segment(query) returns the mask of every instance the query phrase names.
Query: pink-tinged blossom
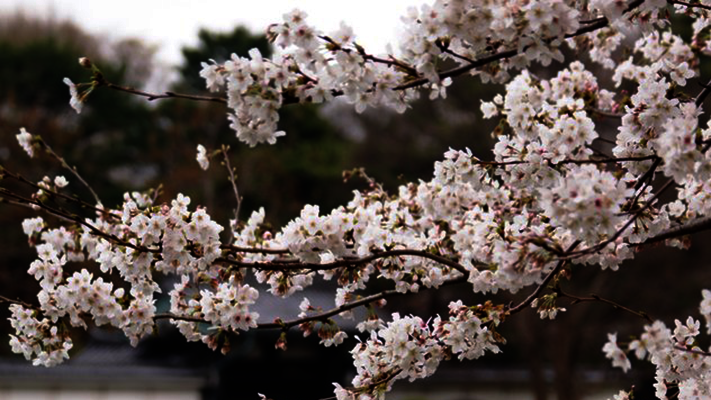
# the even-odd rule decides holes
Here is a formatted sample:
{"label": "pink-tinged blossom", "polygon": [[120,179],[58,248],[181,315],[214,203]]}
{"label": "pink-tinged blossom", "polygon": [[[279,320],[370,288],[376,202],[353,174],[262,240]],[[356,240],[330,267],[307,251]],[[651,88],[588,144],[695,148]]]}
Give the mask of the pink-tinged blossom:
{"label": "pink-tinged blossom", "polygon": [[200,76],[206,80],[206,88],[212,92],[217,92],[224,84],[224,77],[220,70],[220,66],[218,66],[213,60],[212,64],[208,64],[204,62],[201,63],[202,69],[199,74]]}
{"label": "pink-tinged blossom", "polygon": [[201,169],[206,170],[209,168],[209,160],[205,147],[202,145],[198,145],[197,148],[198,153],[196,158],[199,164]]}
{"label": "pink-tinged blossom", "polygon": [[58,188],[62,188],[67,186],[68,184],[68,182],[64,176],[56,176],[54,180],[54,185]]}
{"label": "pink-tinged blossom", "polygon": [[34,157],[34,150],[32,142],[33,140],[32,136],[24,127],[20,129],[20,134],[17,134],[16,137],[19,143],[25,151],[31,158]]}
{"label": "pink-tinged blossom", "polygon": [[608,342],[603,346],[603,350],[605,353],[606,358],[612,359],[612,365],[616,367],[620,367],[625,373],[631,368],[631,364],[625,353],[618,347],[617,342],[616,333],[614,334],[608,334]]}
{"label": "pink-tinged blossom", "polygon": [[69,78],[64,78],[64,83],[69,87],[71,99],[70,97],[70,105],[78,114],[82,112],[83,106],[83,96],[80,96],[78,92],[77,85],[72,82]]}

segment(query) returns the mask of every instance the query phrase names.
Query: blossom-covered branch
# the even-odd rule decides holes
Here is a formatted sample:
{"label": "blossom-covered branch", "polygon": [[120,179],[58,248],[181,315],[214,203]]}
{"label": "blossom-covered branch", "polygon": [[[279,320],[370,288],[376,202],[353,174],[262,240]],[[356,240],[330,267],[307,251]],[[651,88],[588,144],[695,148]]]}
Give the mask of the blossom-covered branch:
{"label": "blossom-covered branch", "polygon": [[[204,62],[201,74],[210,92],[224,91],[225,97],[149,93],[108,83],[95,65],[82,61],[94,74],[92,83],[75,85],[68,79],[73,107],[80,110],[92,90],[100,85],[153,99],[178,97],[226,104],[237,139],[250,146],[274,142],[286,133],[278,129],[280,107],[289,103],[323,103],[340,96],[360,113],[368,107],[390,107],[402,113],[425,90],[433,100],[445,94],[454,77],[468,74],[505,85],[505,91],[480,104],[484,117],[498,121],[491,161],[482,161],[469,150],[447,150],[429,178],[404,184],[391,193],[371,180],[367,190],[354,191],[351,201],[330,211],[309,204],[287,225],[274,229],[267,225],[265,209],[254,210],[246,221],[215,222],[205,207],[191,207],[191,198],[181,193],[165,200],[154,193],[127,193],[115,208],[74,200],[63,192],[67,182],[62,176],[34,183],[8,171],[5,175],[35,191],[27,195],[2,187],[4,201],[44,211],[61,219],[49,222],[39,217],[26,220],[22,228],[38,255],[28,271],[39,282],[38,308],[12,303],[13,350],[41,365],[55,365],[67,358],[73,343],[63,326],[111,325],[122,330],[133,344],[153,331],[157,319],[169,319],[186,338],[220,349],[222,336],[255,329],[283,329],[298,326],[307,334],[317,330],[323,346],[341,345],[349,337],[331,318],[364,306],[368,316],[356,325],[365,338],[352,349],[356,375],[348,388],[336,383],[336,399],[381,399],[398,379],[422,379],[435,373],[440,362],[451,357],[473,359],[501,349],[498,326],[533,305],[542,317],[553,319],[562,309],[555,303],[557,296],[622,305],[597,297],[578,297],[562,292],[556,281],[567,271],[587,264],[615,270],[648,244],[708,229],[711,210],[711,128],[700,126],[699,117],[711,89],[708,85],[694,98],[686,83],[697,78],[701,55],[711,54],[708,12],[696,4],[662,0],[589,0],[438,1],[407,13],[400,45],[388,55],[372,55],[359,45],[354,32],[344,23],[335,32],[323,33],[306,22],[306,14],[295,9],[267,30],[278,54],[269,60],[254,48],[245,58],[235,55],[222,64]],[[679,399],[692,398],[693,393],[711,396],[709,368],[697,343],[700,322],[691,317],[671,331],[663,323],[636,312],[650,323],[625,352],[611,333],[603,350],[616,366],[629,370],[628,351],[657,367],[657,397],[665,399],[667,383],[679,386]],[[518,305],[450,303],[447,316],[379,316],[370,305],[387,297],[436,290],[455,282],[466,283],[474,293],[531,291]],[[261,321],[257,306],[261,296],[290,297],[328,279],[335,280],[334,307],[324,311],[302,299],[298,319]],[[691,42],[669,30],[671,12],[683,13],[693,20]],[[97,267],[68,274],[65,264],[89,260]],[[217,153],[199,146],[196,159],[203,169]],[[704,291],[700,311],[711,325],[711,292]],[[223,154],[239,210],[241,199],[224,146]],[[33,156],[34,138],[24,130],[17,140]],[[178,282],[163,296],[158,280],[171,275]],[[557,71],[541,78],[529,69],[535,63]],[[595,116],[614,116],[612,128],[596,124]],[[154,302],[169,296],[170,310],[159,313]],[[65,202],[90,213],[79,217],[63,206]],[[592,71],[609,72],[609,79],[599,80]],[[233,227],[227,239],[220,238],[225,225]],[[564,57],[575,54],[587,56],[567,62]],[[660,186],[653,183],[659,174],[667,178]],[[442,71],[444,61],[457,64]],[[285,347],[284,334],[276,346]]]}

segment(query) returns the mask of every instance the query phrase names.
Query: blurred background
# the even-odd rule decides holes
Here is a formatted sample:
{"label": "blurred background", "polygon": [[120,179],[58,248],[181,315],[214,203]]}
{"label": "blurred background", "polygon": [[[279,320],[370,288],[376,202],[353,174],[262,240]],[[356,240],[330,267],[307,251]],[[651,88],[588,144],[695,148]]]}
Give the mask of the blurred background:
{"label": "blurred background", "polygon": [[[282,110],[280,128],[289,133],[275,145],[250,148],[238,142],[228,127],[225,106],[181,100],[149,101],[123,93],[101,90],[93,92],[80,116],[68,106],[69,96],[63,77],[88,83],[89,75],[76,61],[85,55],[100,67],[110,82],[154,90],[205,93],[204,82],[199,77],[200,63],[212,59],[219,62],[257,46],[264,56],[272,51],[264,36],[242,25],[220,30],[202,29],[172,63],[158,57],[159,47],[139,37],[109,37],[97,34],[75,22],[9,10],[0,15],[0,163],[35,182],[47,176],[64,175],[70,180],[69,189],[88,201],[91,195],[49,157],[29,159],[14,139],[21,127],[41,136],[94,187],[106,205],[119,205],[125,192],[163,186],[159,203],[182,193],[192,198],[192,205],[205,205],[214,218],[225,227],[236,203],[225,170],[216,163],[205,173],[195,161],[197,143],[213,150],[228,142],[243,202],[241,218],[264,205],[268,221],[277,228],[296,216],[304,204],[318,204],[324,212],[347,202],[355,190],[367,184],[356,179],[344,183],[341,172],[360,167],[392,192],[405,182],[430,179],[433,165],[448,148],[470,148],[478,157],[489,160],[495,121],[481,119],[480,100],[489,100],[503,88],[461,77],[443,100],[415,102],[403,116],[384,110],[367,110],[363,115],[338,102],[324,106],[290,106]],[[213,353],[200,344],[187,344],[171,327],[161,324],[157,332],[133,350],[120,333],[105,330],[76,331],[72,361],[55,369],[36,368],[10,352],[7,339],[0,346],[0,399],[257,399],[258,391],[276,400],[329,398],[332,394],[332,381],[347,385],[355,374],[348,351],[355,345],[353,324],[343,323],[351,337],[339,348],[322,348],[316,339],[291,332],[286,353],[273,347],[279,332],[251,332],[233,338],[229,355]],[[641,331],[644,321],[604,304],[573,304],[554,321],[541,321],[531,309],[504,323],[500,332],[508,341],[502,353],[470,362],[448,361],[434,377],[414,384],[396,383],[393,399],[604,399],[634,383],[641,398],[652,397],[653,371],[644,363],[636,362],[637,373],[623,377],[610,367],[601,350],[607,332],[618,332],[618,340]],[[564,287],[577,295],[598,294],[671,323],[674,316],[696,315],[701,289],[709,285],[708,246],[701,245],[709,235],[699,235],[690,251],[650,248],[615,273],[592,267],[573,267],[573,281]],[[1,205],[0,294],[33,302],[39,286],[26,272],[35,255],[21,231],[21,220],[35,215],[25,209]],[[394,298],[381,315],[397,310],[426,318],[446,314],[448,302],[461,298],[468,305],[487,300],[463,286]],[[296,316],[301,295],[283,301],[259,298],[263,322],[278,316]],[[328,287],[317,287],[307,294],[315,306],[334,307]],[[500,294],[493,299],[501,304],[519,300],[527,294]],[[562,66],[535,72],[546,79]],[[5,321],[9,314],[5,306],[0,307],[0,320]],[[10,331],[9,322],[0,324],[5,339]],[[168,304],[158,303],[159,311],[167,310]],[[46,217],[51,226],[59,223]]]}

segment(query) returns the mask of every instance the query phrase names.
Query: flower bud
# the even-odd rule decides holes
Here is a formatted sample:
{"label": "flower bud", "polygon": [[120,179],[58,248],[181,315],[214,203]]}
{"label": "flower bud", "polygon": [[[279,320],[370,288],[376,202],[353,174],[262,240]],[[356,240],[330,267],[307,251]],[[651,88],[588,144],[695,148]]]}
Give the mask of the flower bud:
{"label": "flower bud", "polygon": [[92,64],[89,58],[85,57],[80,57],[78,61],[79,61],[79,63],[83,68],[90,69],[92,68]]}

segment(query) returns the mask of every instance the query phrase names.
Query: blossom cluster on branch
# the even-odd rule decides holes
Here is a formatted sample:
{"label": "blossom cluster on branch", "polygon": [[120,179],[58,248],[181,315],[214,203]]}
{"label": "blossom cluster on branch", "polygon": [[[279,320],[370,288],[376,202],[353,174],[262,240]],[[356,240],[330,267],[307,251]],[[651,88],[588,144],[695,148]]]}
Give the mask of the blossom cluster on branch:
{"label": "blossom cluster on branch", "polygon": [[[128,193],[115,209],[69,196],[65,177],[36,182],[3,168],[2,176],[32,189],[30,195],[0,187],[5,203],[29,207],[45,214],[23,222],[23,229],[38,255],[28,271],[39,283],[38,303],[12,303],[12,349],[40,365],[53,366],[67,358],[72,345],[66,327],[109,324],[124,331],[134,345],[153,330],[157,319],[169,319],[189,341],[201,341],[214,349],[229,350],[226,335],[254,329],[300,329],[307,335],[317,330],[323,346],[343,344],[347,338],[332,316],[353,318],[352,309],[365,307],[369,315],[357,325],[364,338],[352,351],[357,374],[350,387],[335,386],[338,400],[382,398],[396,380],[430,377],[443,359],[476,359],[486,352],[499,352],[504,341],[495,328],[530,305],[550,320],[566,309],[556,305],[558,296],[544,293],[563,273],[563,267],[589,265],[616,269],[645,244],[665,238],[673,246],[711,212],[711,128],[699,125],[709,87],[696,94],[687,84],[696,78],[701,57],[710,53],[711,17],[707,0],[689,3],[663,0],[441,0],[408,11],[398,50],[382,56],[368,54],[347,24],[326,35],[307,23],[306,14],[295,9],[269,28],[268,35],[280,52],[268,60],[256,49],[222,63],[204,63],[201,73],[210,92],[224,92],[226,97],[147,93],[110,83],[88,59],[81,62],[93,71],[92,83],[74,85],[70,80],[71,104],[79,110],[91,91],[103,86],[155,99],[174,97],[225,103],[238,140],[250,146],[274,142],[287,133],[278,129],[279,109],[289,103],[320,103],[342,98],[360,112],[367,107],[387,106],[402,113],[425,90],[431,99],[446,95],[447,88],[462,74],[505,84],[506,92],[479,104],[484,117],[499,120],[491,162],[477,158],[468,150],[449,150],[435,166],[431,180],[407,183],[391,194],[375,183],[367,190],[354,192],[351,202],[328,212],[307,204],[298,216],[281,229],[267,229],[265,210],[254,211],[246,221],[229,220],[229,238],[219,237],[225,227],[181,193],[167,202],[147,193]],[[708,353],[694,345],[700,323],[692,318],[672,331],[661,321],[652,321],[627,349],[657,367],[657,396],[664,400],[668,385],[678,386],[680,399],[711,396]],[[388,322],[372,310],[390,296],[441,288],[464,282],[476,293],[533,289],[519,305],[450,303],[449,318],[393,315]],[[323,311],[302,300],[297,320],[262,321],[254,309],[262,295],[289,297],[321,280],[336,280],[335,309]],[[615,365],[627,370],[631,364],[612,333],[603,350]],[[671,30],[674,13],[693,19],[693,37],[689,43]],[[23,129],[16,138],[31,158],[48,144]],[[196,156],[201,168],[208,169],[210,158],[221,154],[229,161],[226,147],[211,152],[201,145]],[[530,66],[564,65],[550,79],[539,78]],[[91,260],[98,268],[67,274],[65,264]],[[179,282],[165,295],[156,280],[170,274]],[[600,118],[611,118],[619,124],[615,132],[595,126]],[[159,313],[154,302],[162,295],[170,298],[170,311]],[[81,216],[65,210],[59,203],[76,204],[92,214]],[[373,294],[369,291],[373,281],[388,281],[391,289]],[[705,291],[700,313],[711,319],[710,292]],[[673,201],[659,201],[673,184],[679,187]],[[115,285],[104,278],[116,270],[123,284]],[[608,72],[606,84],[591,71]],[[651,184],[657,174],[667,180],[661,185]],[[574,62],[566,61],[566,54],[580,55]],[[285,347],[284,334],[276,346]]]}

